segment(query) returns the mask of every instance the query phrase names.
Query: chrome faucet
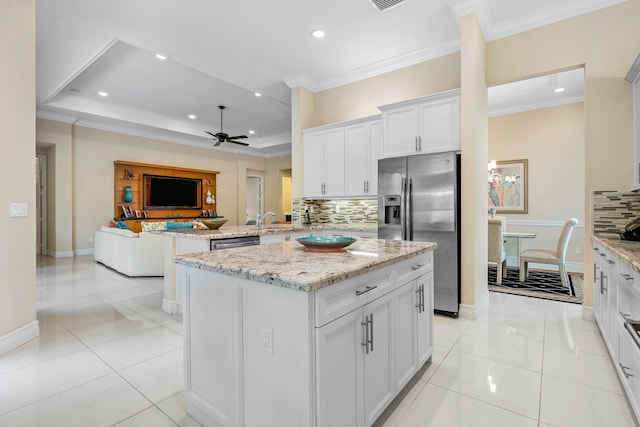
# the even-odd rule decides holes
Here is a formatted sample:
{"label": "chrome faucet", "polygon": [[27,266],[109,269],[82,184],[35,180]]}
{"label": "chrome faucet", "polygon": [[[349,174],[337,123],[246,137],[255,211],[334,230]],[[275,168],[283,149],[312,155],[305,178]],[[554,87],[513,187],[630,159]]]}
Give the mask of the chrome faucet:
{"label": "chrome faucet", "polygon": [[271,211],[267,211],[269,212],[265,212],[262,216],[258,211],[256,218],[256,226],[257,228],[261,227],[264,223],[264,220],[268,215],[275,216],[277,215],[273,212]]}

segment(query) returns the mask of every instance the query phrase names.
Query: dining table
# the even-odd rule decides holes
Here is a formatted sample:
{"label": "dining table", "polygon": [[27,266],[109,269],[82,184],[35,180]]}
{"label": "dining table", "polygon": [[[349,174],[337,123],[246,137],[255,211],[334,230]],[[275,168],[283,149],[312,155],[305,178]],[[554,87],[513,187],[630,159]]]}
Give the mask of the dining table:
{"label": "dining table", "polygon": [[504,232],[503,237],[505,240],[505,249],[507,253],[507,266],[518,267],[519,265],[519,257],[520,253],[521,239],[531,239],[536,237],[536,233],[528,232]]}

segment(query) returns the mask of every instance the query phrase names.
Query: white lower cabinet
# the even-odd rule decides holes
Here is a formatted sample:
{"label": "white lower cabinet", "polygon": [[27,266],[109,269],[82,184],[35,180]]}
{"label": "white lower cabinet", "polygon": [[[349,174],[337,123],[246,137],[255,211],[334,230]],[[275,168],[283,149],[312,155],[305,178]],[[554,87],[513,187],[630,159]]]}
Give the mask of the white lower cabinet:
{"label": "white lower cabinet", "polygon": [[431,356],[433,350],[432,346],[433,326],[431,319],[431,313],[433,313],[433,274],[426,274],[401,286],[395,293],[396,304],[395,345],[396,349],[395,368],[396,387],[399,391],[408,383],[411,378]]}
{"label": "white lower cabinet", "polygon": [[370,426],[394,398],[395,393],[393,365],[393,348],[391,344],[393,321],[393,292],[374,301],[317,329],[317,394],[318,426]]}
{"label": "white lower cabinet", "polygon": [[598,242],[594,242],[594,261],[593,308],[595,318],[612,360],[636,417],[640,419],[640,347],[634,340],[630,331],[625,326],[627,322],[640,321],[640,274],[633,270],[623,262],[611,251]]}

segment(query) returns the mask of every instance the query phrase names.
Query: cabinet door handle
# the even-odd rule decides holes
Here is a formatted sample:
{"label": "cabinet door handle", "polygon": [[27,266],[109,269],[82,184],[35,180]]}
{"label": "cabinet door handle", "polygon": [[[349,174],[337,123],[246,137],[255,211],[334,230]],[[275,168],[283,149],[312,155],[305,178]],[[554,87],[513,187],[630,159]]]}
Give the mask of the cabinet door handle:
{"label": "cabinet door handle", "polygon": [[426,311],[425,310],[424,299],[424,285],[421,285],[421,304],[422,312]]}
{"label": "cabinet door handle", "polygon": [[627,313],[625,313],[621,311],[619,313],[623,318],[625,321],[626,322],[630,320],[630,315]]}
{"label": "cabinet door handle", "polygon": [[[601,284],[601,288],[605,291],[609,290],[608,289],[608,276],[604,274],[603,273],[603,278],[604,278],[603,282]],[[604,284],[605,280],[606,282],[606,287]]]}
{"label": "cabinet door handle", "polygon": [[415,291],[415,292],[417,295],[417,302],[415,306],[418,310],[418,313],[421,313],[422,302],[421,291],[421,287],[418,287]]}
{"label": "cabinet door handle", "polygon": [[595,249],[594,247],[594,251],[596,252],[599,252],[600,250],[600,249],[596,247]]}
{"label": "cabinet door handle", "polygon": [[626,379],[627,378],[634,377],[634,375],[627,371],[631,369],[630,368],[625,366],[620,363],[619,362],[619,367],[620,367]]}
{"label": "cabinet door handle", "polygon": [[418,136],[418,144],[419,150],[417,151],[422,151],[421,136]]}
{"label": "cabinet door handle", "polygon": [[356,290],[355,293],[356,296],[359,296],[372,290],[377,288],[377,285],[373,285],[375,286],[366,286],[364,290]]}
{"label": "cabinet door handle", "polygon": [[601,258],[602,257],[606,257],[606,254],[602,253],[600,253]]}
{"label": "cabinet door handle", "polygon": [[612,265],[616,264],[614,263],[616,262],[610,259],[608,259],[607,262],[608,264]]}
{"label": "cabinet door handle", "polygon": [[634,278],[633,276],[628,274],[620,273],[620,274],[625,280],[630,281],[628,280],[633,280]]}
{"label": "cabinet door handle", "polygon": [[363,340],[360,344],[365,347],[365,353],[369,355],[369,349],[368,345],[369,341],[368,330],[369,332],[368,325],[368,316],[365,316],[365,321],[360,324],[364,327],[363,332]]}
{"label": "cabinet door handle", "polygon": [[373,342],[373,313],[369,314],[369,320],[367,321],[369,325],[369,330],[370,328],[368,335],[369,340],[370,350],[372,353],[374,351]]}
{"label": "cabinet door handle", "polygon": [[412,268],[415,272],[415,270],[419,270],[420,268],[424,267],[424,264],[418,264],[413,266],[412,267]]}

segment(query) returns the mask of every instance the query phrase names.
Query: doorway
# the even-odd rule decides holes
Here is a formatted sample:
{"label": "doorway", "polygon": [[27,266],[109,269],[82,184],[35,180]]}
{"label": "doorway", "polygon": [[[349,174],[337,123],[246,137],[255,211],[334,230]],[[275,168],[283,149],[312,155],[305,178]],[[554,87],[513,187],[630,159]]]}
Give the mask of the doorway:
{"label": "doorway", "polygon": [[47,175],[46,170],[46,156],[42,154],[37,154],[35,159],[36,189],[35,187],[36,201],[36,255],[46,255],[47,251],[47,224],[46,220],[47,204],[47,190],[46,179]]}
{"label": "doorway", "polygon": [[253,175],[247,174],[246,179],[246,218],[245,220],[247,224],[254,224],[259,213],[264,211],[264,177],[259,175]]}

